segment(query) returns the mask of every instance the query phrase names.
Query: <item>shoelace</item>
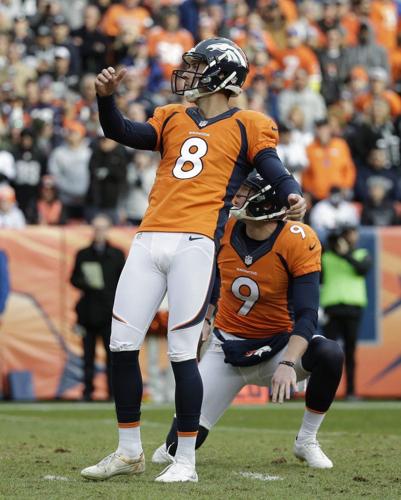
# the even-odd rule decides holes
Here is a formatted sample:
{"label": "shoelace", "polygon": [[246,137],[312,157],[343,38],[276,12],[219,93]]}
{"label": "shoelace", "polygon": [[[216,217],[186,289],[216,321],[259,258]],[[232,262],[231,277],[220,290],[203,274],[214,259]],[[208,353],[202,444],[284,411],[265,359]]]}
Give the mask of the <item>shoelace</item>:
{"label": "shoelace", "polygon": [[98,465],[101,466],[105,466],[109,465],[109,464],[112,460],[114,458],[117,456],[115,452],[106,457],[102,460],[101,461]]}
{"label": "shoelace", "polygon": [[326,458],[326,457],[320,446],[319,442],[316,440],[305,443],[304,447],[305,446],[311,448],[315,448],[319,453],[322,458]]}

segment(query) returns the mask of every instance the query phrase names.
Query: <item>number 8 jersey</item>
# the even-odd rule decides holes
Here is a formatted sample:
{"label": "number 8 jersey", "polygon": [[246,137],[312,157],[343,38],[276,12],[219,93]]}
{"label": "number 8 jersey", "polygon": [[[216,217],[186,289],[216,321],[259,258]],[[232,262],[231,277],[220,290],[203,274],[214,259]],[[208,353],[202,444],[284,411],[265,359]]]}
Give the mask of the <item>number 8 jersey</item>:
{"label": "number 8 jersey", "polygon": [[265,338],[281,332],[292,332],[293,326],[291,303],[291,279],[321,270],[321,245],[314,231],[307,225],[297,222],[289,222],[279,221],[274,233],[252,252],[248,252],[245,242],[245,224],[232,218],[228,222],[221,243],[218,261],[221,282],[220,293],[215,321],[215,326],[225,332],[234,334],[246,338]]}
{"label": "number 8 jersey", "polygon": [[139,231],[179,232],[193,232],[203,234],[213,239],[220,239],[227,218],[231,200],[241,183],[253,168],[252,163],[257,153],[267,148],[276,148],[278,137],[276,125],[271,119],[260,113],[233,108],[226,112],[208,120],[204,119],[197,108],[180,105],[169,105],[155,109],[154,116],[148,120],[157,133],[157,142],[156,149],[162,154],[154,185],[149,196],[149,204]]}

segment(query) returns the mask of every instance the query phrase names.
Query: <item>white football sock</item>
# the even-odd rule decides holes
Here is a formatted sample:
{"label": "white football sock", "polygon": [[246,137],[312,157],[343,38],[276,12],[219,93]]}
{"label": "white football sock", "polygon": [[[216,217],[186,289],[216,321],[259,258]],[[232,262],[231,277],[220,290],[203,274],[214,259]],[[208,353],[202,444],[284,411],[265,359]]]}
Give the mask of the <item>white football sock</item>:
{"label": "white football sock", "polygon": [[135,427],[125,428],[119,428],[119,444],[117,449],[117,453],[131,459],[139,457],[143,451],[140,434],[140,427],[139,425]]}
{"label": "white football sock", "polygon": [[178,462],[182,461],[186,463],[188,462],[195,466],[195,449],[197,433],[193,436],[183,436],[178,433],[178,441],[177,448],[175,456],[175,460]]}
{"label": "white football sock", "polygon": [[316,436],[320,426],[325,416],[325,413],[319,413],[313,412],[307,409],[305,409],[303,420],[301,427],[298,433],[297,440],[298,443],[304,441],[312,439],[316,439]]}

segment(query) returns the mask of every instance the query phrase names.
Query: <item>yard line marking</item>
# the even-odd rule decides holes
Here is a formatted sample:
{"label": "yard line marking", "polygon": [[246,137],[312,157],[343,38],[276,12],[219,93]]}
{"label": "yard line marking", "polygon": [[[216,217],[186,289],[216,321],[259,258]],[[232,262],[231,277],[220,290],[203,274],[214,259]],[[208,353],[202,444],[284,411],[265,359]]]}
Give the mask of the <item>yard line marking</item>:
{"label": "yard line marking", "polygon": [[272,481],[283,480],[283,478],[279,476],[275,476],[267,474],[264,474],[252,472],[247,472],[241,471],[237,474],[242,476],[242,477],[263,481]]}
{"label": "yard line marking", "polygon": [[63,476],[51,475],[46,475],[42,478],[45,480],[65,481],[69,481],[72,480],[68,478]]}

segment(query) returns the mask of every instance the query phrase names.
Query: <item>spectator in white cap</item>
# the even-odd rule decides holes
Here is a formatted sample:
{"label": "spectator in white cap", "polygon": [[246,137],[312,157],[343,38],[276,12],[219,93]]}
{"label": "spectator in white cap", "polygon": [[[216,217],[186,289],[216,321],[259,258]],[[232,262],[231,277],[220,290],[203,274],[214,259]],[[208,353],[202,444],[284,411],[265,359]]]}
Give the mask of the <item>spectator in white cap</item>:
{"label": "spectator in white cap", "polygon": [[4,185],[0,185],[0,228],[6,228],[19,229],[25,227],[26,224],[24,215],[23,214],[16,204],[15,191],[11,186],[3,184]]}

